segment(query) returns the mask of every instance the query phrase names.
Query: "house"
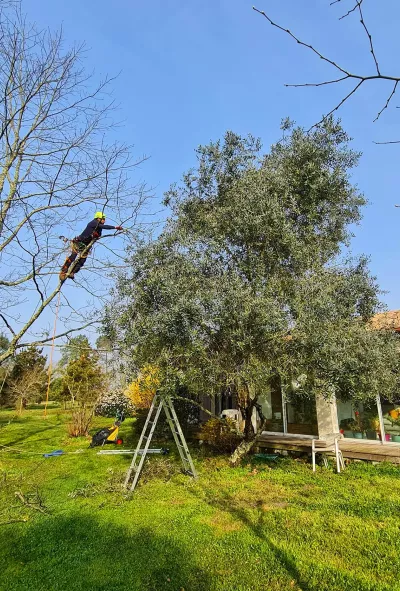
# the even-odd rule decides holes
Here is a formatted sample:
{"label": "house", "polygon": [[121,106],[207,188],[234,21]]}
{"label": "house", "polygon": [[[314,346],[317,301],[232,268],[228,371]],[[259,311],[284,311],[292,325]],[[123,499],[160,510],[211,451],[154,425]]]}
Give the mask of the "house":
{"label": "house", "polygon": [[395,311],[390,311],[377,314],[371,319],[371,324],[374,330],[390,329],[400,334],[400,309]]}
{"label": "house", "polygon": [[[351,447],[354,451],[356,445],[360,446],[360,439],[365,443],[375,443],[381,450],[379,456],[383,458],[381,446],[387,443],[391,446],[397,446],[398,452],[393,447],[390,453],[394,457],[396,462],[400,464],[400,425],[396,425],[389,413],[400,406],[400,392],[398,404],[394,404],[384,398],[384,392],[377,400],[367,404],[360,404],[355,409],[351,402],[342,402],[335,399],[326,400],[321,396],[314,400],[306,399],[285,400],[281,389],[278,383],[273,385],[260,401],[263,413],[267,418],[267,427],[263,434],[265,440],[288,438],[292,441],[316,438],[327,441],[339,435],[344,436],[344,447]],[[400,310],[376,314],[371,321],[372,330],[388,329],[400,333]],[[235,400],[222,399],[216,400],[209,400],[204,403],[208,409],[216,414],[220,414],[223,409],[230,408],[235,408]],[[350,448],[349,457],[365,457],[356,453],[352,453]],[[352,426],[345,429],[346,424]],[[203,421],[208,416],[204,414]],[[367,449],[371,452],[372,446]]]}

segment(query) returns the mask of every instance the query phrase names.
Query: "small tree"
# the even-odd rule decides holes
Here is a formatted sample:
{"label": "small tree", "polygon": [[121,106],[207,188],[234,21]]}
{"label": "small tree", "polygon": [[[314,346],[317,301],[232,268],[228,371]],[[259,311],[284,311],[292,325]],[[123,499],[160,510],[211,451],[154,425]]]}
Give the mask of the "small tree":
{"label": "small tree", "polygon": [[74,361],[78,359],[82,356],[88,355],[88,352],[92,350],[88,338],[84,335],[80,334],[72,338],[71,337],[63,348],[59,364],[62,367],[66,366],[70,361]]}
{"label": "small tree", "polygon": [[[11,371],[12,366],[10,360],[7,364],[5,363],[0,366],[0,406],[6,404],[7,400],[6,391],[7,393],[7,379]],[[8,349],[9,345],[9,341],[6,336],[2,333],[0,333],[0,353],[1,353]]]}
{"label": "small tree", "polygon": [[67,408],[67,404],[71,399],[71,395],[66,383],[63,377],[59,376],[52,380],[50,387],[50,399],[53,400],[58,401],[63,403],[65,409]]}
{"label": "small tree", "polygon": [[45,390],[47,377],[45,371],[46,357],[42,355],[42,350],[35,347],[30,347],[19,353],[15,358],[14,364],[7,380],[7,387],[9,400],[14,403],[21,413],[28,403],[41,401]]}
{"label": "small tree", "polygon": [[94,414],[97,401],[99,401],[106,388],[106,377],[98,363],[98,356],[92,349],[83,353],[77,358],[71,358],[64,370],[62,377],[64,383],[70,394],[73,409],[72,414],[72,421],[69,427],[69,432],[71,436],[82,436],[87,435]]}
{"label": "small tree", "polygon": [[106,387],[104,374],[97,362],[97,356],[92,351],[85,354],[81,354],[78,358],[70,360],[66,366],[62,376],[64,382],[70,393],[72,403],[82,408],[88,406],[92,406],[102,393]]}
{"label": "small tree", "polygon": [[10,380],[9,387],[10,396],[20,414],[26,407],[28,403],[38,402],[42,399],[46,384],[46,375],[41,368],[36,366],[22,373],[16,379]]}

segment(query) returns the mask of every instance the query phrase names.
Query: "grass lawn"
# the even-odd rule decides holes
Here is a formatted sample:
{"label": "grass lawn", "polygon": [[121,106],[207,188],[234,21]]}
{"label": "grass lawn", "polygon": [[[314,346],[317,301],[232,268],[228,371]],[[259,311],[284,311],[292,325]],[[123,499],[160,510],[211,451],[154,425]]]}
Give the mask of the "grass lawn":
{"label": "grass lawn", "polygon": [[[131,500],[126,499],[119,486],[130,461],[128,456],[97,456],[97,449],[88,449],[88,439],[70,439],[66,433],[67,414],[54,407],[45,420],[42,410],[29,410],[9,424],[13,411],[0,411],[0,443],[21,452],[0,449],[0,589],[6,591],[162,591],[239,591],[262,590],[345,591],[400,590],[400,468],[390,465],[352,464],[340,475],[320,467],[314,476],[308,463],[283,459],[275,465],[249,463],[232,470],[224,458],[207,458],[193,452],[200,477],[197,482],[179,473],[178,464],[171,478],[174,458],[151,458],[147,475]],[[133,434],[132,420],[126,420],[120,433],[128,443]],[[41,454],[60,448],[69,453],[60,457],[44,458]],[[110,420],[96,418],[95,428],[110,424]],[[24,505],[16,492],[32,506]]]}

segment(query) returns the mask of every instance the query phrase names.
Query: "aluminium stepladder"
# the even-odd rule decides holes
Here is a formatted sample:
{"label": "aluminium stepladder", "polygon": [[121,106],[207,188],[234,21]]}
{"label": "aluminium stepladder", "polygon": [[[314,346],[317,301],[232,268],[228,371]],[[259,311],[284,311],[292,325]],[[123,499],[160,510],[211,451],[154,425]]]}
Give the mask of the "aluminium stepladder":
{"label": "aluminium stepladder", "polygon": [[[162,409],[164,409],[168,423],[181,458],[184,473],[191,475],[193,478],[197,478],[197,474],[184,436],[171,398],[167,396],[162,396],[157,392],[154,397],[135,451],[132,461],[125,478],[124,487],[129,488],[132,493],[138,482],[151,441],[153,435]],[[130,485],[130,483],[133,473],[133,479]]]}

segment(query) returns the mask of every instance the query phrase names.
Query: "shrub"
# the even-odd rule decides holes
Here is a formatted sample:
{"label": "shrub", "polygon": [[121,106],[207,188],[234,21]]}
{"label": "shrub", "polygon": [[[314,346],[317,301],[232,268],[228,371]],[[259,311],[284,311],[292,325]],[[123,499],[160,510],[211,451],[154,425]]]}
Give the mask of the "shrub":
{"label": "shrub", "polygon": [[160,385],[157,368],[150,366],[145,366],[138,374],[137,379],[127,387],[124,393],[132,402],[137,409],[149,409],[157,389]]}
{"label": "shrub", "polygon": [[95,409],[95,414],[99,416],[110,417],[115,417],[118,413],[122,413],[126,416],[131,416],[134,414],[135,408],[131,400],[124,394],[121,392],[115,391],[113,392],[107,393],[102,396]]}
{"label": "shrub", "polygon": [[91,423],[93,416],[93,410],[86,408],[80,408],[72,412],[72,419],[70,423],[68,423],[67,428],[69,436],[72,437],[87,436],[88,434]]}
{"label": "shrub", "polygon": [[222,419],[218,418],[211,418],[201,427],[200,434],[201,439],[214,450],[220,453],[232,453],[239,443],[243,436],[237,432],[236,422],[229,418]]}

